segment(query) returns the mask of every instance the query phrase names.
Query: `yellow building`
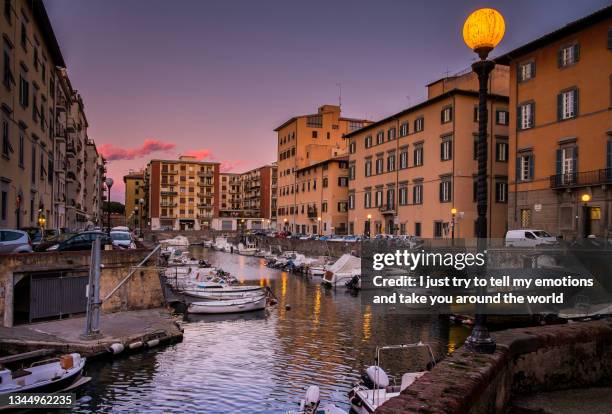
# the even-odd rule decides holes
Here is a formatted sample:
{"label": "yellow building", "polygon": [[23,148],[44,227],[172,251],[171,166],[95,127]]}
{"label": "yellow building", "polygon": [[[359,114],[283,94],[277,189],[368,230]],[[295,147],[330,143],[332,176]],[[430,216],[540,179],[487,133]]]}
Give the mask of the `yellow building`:
{"label": "yellow building", "polygon": [[138,230],[141,226],[140,220],[143,220],[143,228],[145,227],[146,213],[144,209],[145,205],[144,171],[136,171],[130,170],[128,174],[123,177],[123,179],[125,186],[125,214],[126,222],[131,227]]}
{"label": "yellow building", "polygon": [[294,233],[309,223],[298,221],[301,209],[296,171],[322,162],[346,153],[347,144],[344,135],[370,124],[368,120],[341,117],[341,107],[332,105],[324,105],[319,107],[317,113],[308,115],[294,116],[275,129],[277,136],[278,149],[277,154],[278,181],[277,218],[278,226]]}
{"label": "yellow building", "polygon": [[4,2],[0,25],[2,29],[3,65],[3,76],[0,88],[0,121],[2,136],[0,164],[0,227],[12,227],[37,226],[39,217],[45,215],[47,227],[55,227],[57,218],[54,214],[53,194],[54,176],[54,134],[55,68],[66,66],[43,4],[42,0],[16,0]]}
{"label": "yellow building", "polygon": [[[348,232],[355,234],[406,234],[429,238],[468,237],[475,237],[476,204],[475,183],[477,168],[476,156],[478,84],[476,76],[471,72],[445,78],[429,84],[427,100],[358,130],[347,134],[349,142],[349,159]],[[488,104],[489,123],[488,168],[488,230],[490,237],[500,237],[506,232],[507,181],[509,156],[508,145],[508,67],[497,66],[491,75]],[[452,207],[458,209],[453,222]]]}
{"label": "yellow building", "polygon": [[[510,117],[510,158],[514,164],[510,172],[510,186],[508,218],[510,228],[536,228],[569,239],[578,238],[592,234],[602,237],[609,237],[612,227],[612,189],[612,116],[612,5],[530,42],[498,58],[497,61],[510,66],[510,106],[516,115]],[[585,204],[582,199],[585,194],[590,198]]]}

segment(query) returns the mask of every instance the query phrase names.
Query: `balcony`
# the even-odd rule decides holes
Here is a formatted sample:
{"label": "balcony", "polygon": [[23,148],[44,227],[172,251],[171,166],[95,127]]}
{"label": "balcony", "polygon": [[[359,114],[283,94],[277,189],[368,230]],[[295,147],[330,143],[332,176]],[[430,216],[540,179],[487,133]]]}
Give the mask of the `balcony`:
{"label": "balcony", "polygon": [[307,217],[312,219],[316,219],[318,216],[318,210],[315,208],[309,208],[307,212]]}
{"label": "balcony", "polygon": [[395,214],[395,206],[392,204],[386,204],[379,207],[379,211],[384,215],[390,215]]}
{"label": "balcony", "polygon": [[162,188],[161,190],[161,194],[164,195],[178,195],[178,192],[175,190],[167,188]]}
{"label": "balcony", "polygon": [[200,181],[198,182],[198,186],[203,187],[212,187],[213,185],[213,183],[212,182],[208,183]]}
{"label": "balcony", "polygon": [[178,203],[174,202],[163,202],[159,205],[163,208],[170,208],[177,207],[178,205]]}
{"label": "balcony", "polygon": [[198,174],[198,176],[203,177],[213,177],[213,172],[201,171],[199,171]]}
{"label": "balcony", "polygon": [[550,176],[550,185],[551,189],[564,189],[575,188],[607,184],[612,184],[612,168],[602,169],[584,172],[579,172],[554,175]]}
{"label": "balcony", "polygon": [[212,209],[213,207],[213,205],[208,203],[203,203],[199,202],[197,205],[198,208]]}
{"label": "balcony", "polygon": [[177,175],[178,173],[178,171],[176,170],[165,170],[167,171],[162,170],[161,173],[163,175]]}

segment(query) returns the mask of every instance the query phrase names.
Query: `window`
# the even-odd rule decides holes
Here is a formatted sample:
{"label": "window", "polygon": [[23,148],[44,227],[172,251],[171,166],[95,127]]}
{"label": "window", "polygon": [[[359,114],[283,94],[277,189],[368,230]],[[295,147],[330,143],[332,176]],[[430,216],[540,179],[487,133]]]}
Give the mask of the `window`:
{"label": "window", "polygon": [[502,141],[498,141],[496,144],[496,161],[499,162],[507,162],[508,160],[508,142]]}
{"label": "window", "polygon": [[348,187],[348,177],[338,177],[338,186],[341,187]]}
{"label": "window", "polygon": [[407,122],[400,124],[400,137],[403,137],[408,135],[408,124]]}
{"label": "window", "polygon": [[442,109],[441,114],[441,123],[447,123],[452,121],[452,107],[446,107]]}
{"label": "window", "polygon": [[31,175],[31,183],[35,185],[36,179],[36,159],[37,161],[36,154],[36,148],[34,143],[32,143],[31,162],[32,166]]}
{"label": "window", "polygon": [[327,202],[323,202],[321,205],[321,208],[322,212],[327,212],[328,208],[328,206]]}
{"label": "window", "polygon": [[435,221],[434,224],[434,238],[441,238],[443,235],[443,222],[439,221]]}
{"label": "window", "polygon": [[394,209],[395,203],[395,190],[392,188],[388,188],[387,191],[386,208],[389,209]]}
{"label": "window", "polygon": [[439,187],[439,201],[442,202],[450,202],[452,197],[451,185],[451,181],[449,180],[444,180],[440,182]]}
{"label": "window", "polygon": [[387,138],[390,142],[390,140],[394,140],[396,137],[396,128],[390,128],[387,133]]}
{"label": "window", "polygon": [[521,209],[520,212],[520,225],[522,228],[526,228],[531,227],[531,210],[529,209]]}
{"label": "window", "polygon": [[366,191],[364,194],[364,208],[371,208],[371,193],[370,191]]}
{"label": "window", "polygon": [[359,121],[349,121],[349,131],[354,131],[363,127],[363,122]]}
{"label": "window", "polygon": [[352,155],[353,154],[356,152],[356,145],[355,141],[352,141],[349,146],[349,151]]}
{"label": "window", "polygon": [[376,174],[382,174],[384,171],[384,162],[383,158],[378,158],[376,161]]}
{"label": "window", "polygon": [[519,72],[518,74],[519,82],[522,82],[527,81],[535,77],[535,61],[529,61],[531,62],[526,62],[519,65]]}
{"label": "window", "polygon": [[517,169],[516,173],[517,181],[529,181],[533,179],[534,173],[534,154],[522,154],[517,159]]}
{"label": "window", "polygon": [[420,132],[424,130],[424,118],[422,117],[415,119],[414,124],[414,132]]}
{"label": "window", "polygon": [[364,169],[366,178],[372,175],[372,164],[371,160],[367,160],[365,163],[365,167]]}
{"label": "window", "polygon": [[474,122],[478,122],[479,120],[479,110],[478,106],[475,106],[473,109],[473,120]]}
{"label": "window", "polygon": [[419,222],[415,222],[415,229],[414,234],[416,237],[420,237],[421,235],[421,223]]}
{"label": "window", "polygon": [[27,31],[26,27],[25,22],[22,21],[21,24],[21,32],[20,39],[22,48],[27,51]]}
{"label": "window", "polygon": [[13,76],[11,68],[11,54],[10,47],[5,41],[4,45],[3,56],[3,82],[6,87],[10,90],[12,85],[14,82]]}
{"label": "window", "polygon": [[496,124],[501,125],[508,125],[508,111],[504,110],[497,110],[496,113]]}
{"label": "window", "polygon": [[355,195],[353,194],[349,194],[348,201],[348,208],[352,210],[356,209],[355,208]]}
{"label": "window", "polygon": [[579,44],[574,44],[572,45],[565,46],[559,49],[558,56],[558,67],[561,68],[566,67],[572,65],[577,62],[578,62],[579,58]]}
{"label": "window", "polygon": [[557,114],[558,120],[564,120],[573,118],[577,116],[578,112],[578,89],[571,89],[573,90],[564,91],[557,95]]}
{"label": "window", "polygon": [[19,138],[19,156],[18,161],[19,159],[19,166],[23,167],[24,165],[25,151],[25,142],[24,131],[20,129]]}
{"label": "window", "polygon": [[556,150],[556,172],[558,179],[560,178],[562,184],[572,184],[574,180],[574,174],[577,169],[577,165],[578,147],[565,147]]}
{"label": "window", "polygon": [[384,131],[379,131],[376,136],[376,143],[378,144],[382,144],[384,141]]}
{"label": "window", "polygon": [[423,150],[423,146],[421,145],[417,145],[419,146],[416,146],[413,152],[414,164],[414,166],[422,166],[423,164],[423,156],[424,158]]}
{"label": "window", "polygon": [[523,130],[531,128],[534,126],[534,120],[535,110],[534,112],[535,103],[531,102],[520,105],[517,112],[519,117],[518,121],[519,129]]}
{"label": "window", "polygon": [[408,188],[405,186],[403,186],[399,188],[399,205],[407,205],[408,203]]}
{"label": "window", "polygon": [[404,169],[408,167],[408,154],[407,150],[405,150],[400,153],[400,163],[399,167],[400,169]]}
{"label": "window", "polygon": [[382,190],[377,190],[375,193],[375,207],[380,207],[382,206],[383,198],[383,194]]}
{"label": "window", "polygon": [[444,138],[442,142],[441,143],[441,160],[444,161],[451,160],[452,158],[452,138]]}
{"label": "window", "polygon": [[318,138],[318,131],[312,131],[312,138]]}
{"label": "window", "polygon": [[422,204],[423,200],[423,187],[422,183],[419,183],[414,185],[413,190],[413,204]]}
{"label": "window", "polygon": [[[313,115],[307,117],[307,127],[314,128],[321,128],[322,126],[322,119],[323,121],[322,115]],[[313,135],[313,139],[317,137]]]}
{"label": "window", "polygon": [[507,202],[508,190],[508,185],[506,181],[497,181],[495,185],[495,198],[496,202],[501,203],[505,203]]}
{"label": "window", "polygon": [[355,180],[355,168],[356,168],[355,164],[351,164],[349,167],[349,179],[351,180]]}
{"label": "window", "polygon": [[12,0],[4,0],[4,14],[10,24],[12,21]]}
{"label": "window", "polygon": [[372,145],[372,137],[370,136],[366,136],[365,141],[365,148],[370,148]]}
{"label": "window", "polygon": [[387,171],[390,172],[394,171],[395,169],[395,154],[390,154],[387,159]]}
{"label": "window", "polygon": [[4,119],[2,119],[2,155],[6,157],[9,157],[11,152],[13,152],[12,148],[11,148],[9,132],[9,124],[8,120]]}
{"label": "window", "polygon": [[25,108],[28,106],[29,102],[29,84],[27,80],[25,79],[24,75],[21,75],[20,78],[19,102],[21,106]]}

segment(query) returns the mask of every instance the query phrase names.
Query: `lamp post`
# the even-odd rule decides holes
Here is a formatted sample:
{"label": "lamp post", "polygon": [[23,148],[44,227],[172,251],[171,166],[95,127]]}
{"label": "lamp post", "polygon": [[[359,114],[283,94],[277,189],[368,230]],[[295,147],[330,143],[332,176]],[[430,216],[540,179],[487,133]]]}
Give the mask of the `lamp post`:
{"label": "lamp post", "polygon": [[455,207],[451,208],[451,214],[452,218],[451,227],[451,232],[452,244],[454,247],[455,231],[455,227],[457,210]]}
{"label": "lamp post", "polygon": [[287,229],[287,223],[288,219],[286,218],[285,217],[283,221],[284,223],[284,230],[286,233]]}
{"label": "lamp post", "polygon": [[369,214],[367,216],[368,221],[367,222],[367,234],[366,234],[369,239],[371,235],[371,222],[372,216],[373,215]]}
{"label": "lamp post", "polygon": [[38,220],[37,218],[38,223],[41,233],[41,242],[44,241],[45,231],[46,222],[46,218],[43,212],[43,209],[41,208],[38,213]]}
{"label": "lamp post", "polygon": [[111,199],[111,189],[113,185],[114,182],[112,178],[108,177],[105,181],[108,190],[107,205],[107,219],[108,231],[110,234],[111,224],[111,207],[110,203]]}
{"label": "lamp post", "polygon": [[321,234],[321,222],[322,218],[320,216],[317,218],[318,224],[318,228],[317,226],[318,232],[319,237]]}
{"label": "lamp post", "polygon": [[144,210],[144,206],[145,200],[142,198],[140,198],[139,201],[140,206],[139,215],[139,235],[142,239],[143,235],[143,228]]}
{"label": "lamp post", "polygon": [[[488,112],[487,103],[489,75],[495,66],[494,62],[487,59],[488,55],[499,43],[503,37],[505,30],[505,23],[503,17],[497,10],[489,8],[482,8],[471,13],[466,20],[463,27],[463,38],[467,46],[479,55],[480,59],[472,65],[472,69],[478,77],[479,87],[478,121],[479,125],[477,147],[478,170],[477,175],[477,248],[479,253],[486,252],[487,242],[487,130]],[[467,348],[479,353],[494,353],[496,346],[495,342],[486,327],[486,318],[483,305],[477,305],[476,310],[475,326],[466,341]],[[487,293],[481,288],[480,294]],[[485,273],[483,268],[480,273]]]}
{"label": "lamp post", "polygon": [[581,200],[583,203],[583,237],[586,238],[590,235],[590,227],[589,210],[588,203],[592,197],[588,194],[586,193],[581,196]]}

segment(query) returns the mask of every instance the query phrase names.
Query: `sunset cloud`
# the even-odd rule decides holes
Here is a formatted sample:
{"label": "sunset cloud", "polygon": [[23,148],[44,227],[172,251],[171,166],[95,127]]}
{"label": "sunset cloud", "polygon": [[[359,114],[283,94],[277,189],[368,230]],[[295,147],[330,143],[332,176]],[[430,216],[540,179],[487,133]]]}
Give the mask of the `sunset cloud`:
{"label": "sunset cloud", "polygon": [[244,161],[240,160],[228,160],[222,162],[220,167],[220,171],[223,172],[231,172],[236,168],[242,165]]}
{"label": "sunset cloud", "polygon": [[155,152],[166,152],[175,149],[176,144],[153,139],[146,139],[140,147],[136,148],[122,148],[115,146],[112,144],[104,144],[99,146],[98,149],[99,153],[108,161],[127,160],[131,160],[149,155]]}
{"label": "sunset cloud", "polygon": [[212,151],[209,149],[203,148],[205,149],[191,150],[187,151],[181,155],[196,157],[199,160],[204,160],[208,159],[210,160],[214,160],[215,156],[214,158]]}

